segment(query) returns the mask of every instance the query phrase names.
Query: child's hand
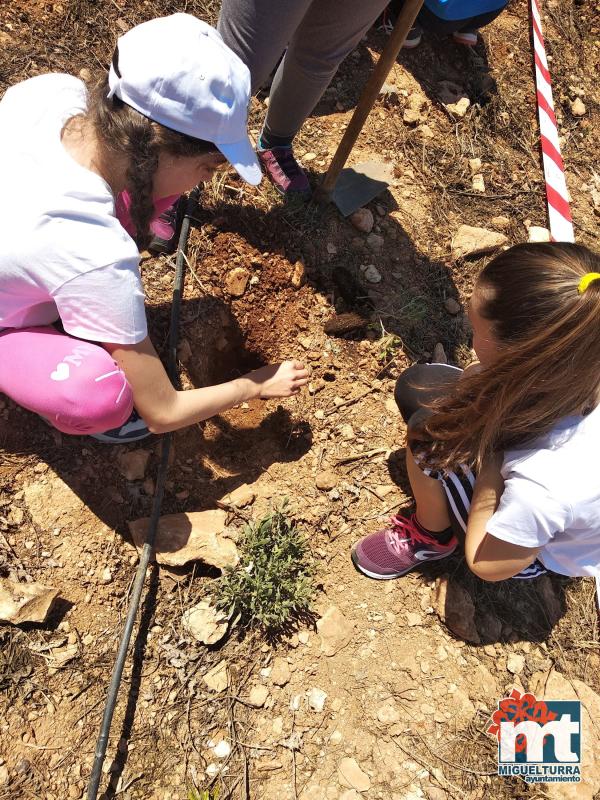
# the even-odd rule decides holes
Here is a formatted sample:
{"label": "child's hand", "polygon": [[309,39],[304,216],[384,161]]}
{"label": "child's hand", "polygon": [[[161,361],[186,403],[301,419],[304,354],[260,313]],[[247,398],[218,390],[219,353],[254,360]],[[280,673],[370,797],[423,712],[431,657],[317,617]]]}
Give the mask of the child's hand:
{"label": "child's hand", "polygon": [[299,393],[301,387],[307,384],[309,380],[309,374],[304,365],[294,360],[284,362],[278,365],[268,365],[252,372],[247,377],[258,385],[258,396],[262,399],[291,396]]}

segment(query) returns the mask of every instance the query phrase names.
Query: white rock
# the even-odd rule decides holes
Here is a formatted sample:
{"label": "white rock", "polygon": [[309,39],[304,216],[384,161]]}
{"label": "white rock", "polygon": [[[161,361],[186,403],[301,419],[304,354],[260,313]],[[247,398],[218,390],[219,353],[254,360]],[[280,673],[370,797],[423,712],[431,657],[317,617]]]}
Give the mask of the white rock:
{"label": "white rock", "polygon": [[390,702],[391,703],[386,703],[378,708],[377,713],[377,718],[382,724],[389,725],[400,721],[401,716],[399,710],[396,705]]}
{"label": "white rock", "polygon": [[446,109],[456,116],[461,118],[465,116],[470,105],[470,100],[466,97],[462,97],[455,103],[445,104]]}
{"label": "white rock", "polygon": [[286,685],[289,681],[291,676],[290,668],[287,661],[282,657],[275,658],[270,676],[272,682],[276,685],[282,687]]}
{"label": "white rock", "polygon": [[228,619],[225,613],[212,606],[208,600],[202,600],[196,605],[184,612],[182,619],[183,627],[197,640],[207,645],[217,644],[225,635],[228,628]]}
{"label": "white rock", "polygon": [[112,582],[112,575],[111,571],[109,567],[107,567],[103,569],[103,570],[100,577],[101,583],[106,584],[108,584]]}
{"label": "white rock", "polygon": [[303,630],[298,633],[298,639],[300,643],[300,644],[307,645],[310,639],[310,632],[305,630]]}
{"label": "white rock", "polygon": [[579,117],[585,115],[586,111],[586,107],[582,100],[578,96],[571,104],[571,111],[573,115]]}
{"label": "white rock", "polygon": [[481,173],[482,167],[482,162],[480,158],[470,158],[469,161],[469,166],[472,177],[473,176]]}
{"label": "white rock", "polygon": [[227,666],[227,662],[223,659],[203,676],[203,680],[209,689],[216,692],[221,692],[226,690],[229,685],[229,680]]}
{"label": "white rock", "polygon": [[368,791],[371,785],[371,781],[368,775],[362,770],[357,762],[354,758],[343,758],[338,767],[338,780],[342,786],[350,789],[354,789],[358,792],[364,792]]}
{"label": "white rock", "polygon": [[455,235],[452,241],[452,255],[455,259],[467,256],[481,254],[495,250],[504,245],[507,241],[507,237],[501,233],[467,225],[461,225]]}
{"label": "white rock", "polygon": [[364,269],[363,274],[366,280],[371,283],[375,284],[381,282],[382,278],[381,274],[373,264],[368,264]]}
{"label": "white rock", "polygon": [[525,664],[525,659],[523,655],[512,652],[507,656],[507,670],[513,674],[520,675],[524,668]]}
{"label": "white rock", "polygon": [[15,625],[28,622],[43,623],[59,593],[59,590],[37,583],[19,583],[3,577],[0,581],[0,621],[10,622]]}
{"label": "white rock", "polygon": [[221,739],[215,746],[211,748],[213,753],[216,758],[223,759],[228,758],[231,753],[232,748],[230,743],[226,739]]}
{"label": "white rock", "polygon": [[342,613],[337,606],[329,606],[317,624],[317,628],[321,642],[321,651],[328,656],[333,656],[342,649],[350,642],[353,632],[353,625]]}
{"label": "white rock", "polygon": [[312,688],[307,694],[308,704],[311,709],[316,712],[323,712],[325,704],[328,695],[322,690],[318,688]]}
{"label": "white rock", "polygon": [[485,183],[483,175],[477,174],[472,177],[472,187],[474,191],[481,193],[485,193]]}
{"label": "white rock", "polygon": [[247,702],[252,706],[258,708],[263,707],[269,695],[269,690],[265,685],[259,684],[255,684],[250,691]]}
{"label": "white rock", "polygon": [[528,229],[528,241],[533,243],[542,242],[549,242],[551,239],[550,231],[544,227],[531,225]]}

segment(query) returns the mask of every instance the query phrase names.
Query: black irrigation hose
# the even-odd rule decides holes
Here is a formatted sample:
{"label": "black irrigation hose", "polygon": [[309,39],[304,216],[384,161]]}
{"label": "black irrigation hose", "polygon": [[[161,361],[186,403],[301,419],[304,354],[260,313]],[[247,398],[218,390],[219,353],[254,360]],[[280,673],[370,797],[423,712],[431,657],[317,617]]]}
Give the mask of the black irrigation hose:
{"label": "black irrigation hose", "polygon": [[[96,800],[108,743],[111,725],[133,628],[135,623],[148,567],[154,546],[163,497],[172,437],[172,433],[167,433],[162,438],[161,458],[157,478],[156,489],[147,537],[142,550],[139,564],[130,596],[130,603],[107,694],[106,703],[95,751],[95,758],[87,790],[87,800]],[[189,195],[179,238],[173,292],[169,338],[168,361],[168,374],[175,387],[179,389],[179,380],[177,372],[177,348],[180,308],[186,259],[186,253],[191,221],[196,215],[200,190],[197,186]]]}

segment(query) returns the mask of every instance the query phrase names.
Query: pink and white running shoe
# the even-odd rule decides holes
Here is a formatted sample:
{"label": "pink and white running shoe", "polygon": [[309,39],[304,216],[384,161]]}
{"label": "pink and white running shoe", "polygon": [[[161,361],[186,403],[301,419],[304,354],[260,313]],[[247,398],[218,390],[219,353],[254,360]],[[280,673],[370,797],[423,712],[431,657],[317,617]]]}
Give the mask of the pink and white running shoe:
{"label": "pink and white running shoe", "polygon": [[389,527],[365,537],[356,544],[351,553],[352,560],[357,569],[369,577],[380,580],[392,579],[402,576],[420,564],[429,561],[443,559],[456,549],[458,542],[454,535],[447,544],[442,544],[433,537],[428,536],[420,530],[413,514],[409,519],[396,516],[391,518]]}

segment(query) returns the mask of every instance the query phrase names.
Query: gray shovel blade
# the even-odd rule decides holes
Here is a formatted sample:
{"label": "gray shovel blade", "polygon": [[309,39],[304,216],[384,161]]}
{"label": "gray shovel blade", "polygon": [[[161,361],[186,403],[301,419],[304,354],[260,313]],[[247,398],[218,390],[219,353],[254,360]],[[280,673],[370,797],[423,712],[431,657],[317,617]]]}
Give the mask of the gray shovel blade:
{"label": "gray shovel blade", "polygon": [[371,160],[373,161],[362,162],[352,167],[347,167],[342,170],[336,184],[331,198],[343,216],[347,217],[355,211],[373,199],[388,187],[393,178],[394,167],[392,163]]}

